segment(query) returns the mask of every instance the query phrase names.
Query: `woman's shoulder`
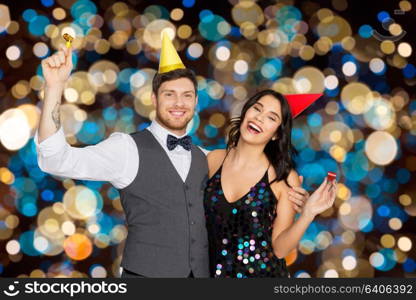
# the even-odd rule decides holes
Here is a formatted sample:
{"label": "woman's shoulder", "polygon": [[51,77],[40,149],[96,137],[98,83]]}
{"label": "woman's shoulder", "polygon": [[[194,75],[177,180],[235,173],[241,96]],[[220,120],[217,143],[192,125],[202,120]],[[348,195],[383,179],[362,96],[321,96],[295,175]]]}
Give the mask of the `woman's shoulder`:
{"label": "woman's shoulder", "polygon": [[[271,184],[271,188],[276,192],[280,193],[282,191],[287,191],[289,190],[291,186],[300,186],[300,182],[298,174],[294,169],[291,169],[289,173],[287,178],[287,182],[290,186],[286,184],[285,180],[275,181]],[[269,170],[269,174],[270,182],[271,182],[276,178],[276,174],[274,168],[270,168]]]}
{"label": "woman's shoulder", "polygon": [[214,162],[218,160],[221,160],[225,157],[226,153],[226,149],[215,149],[217,150],[210,151],[207,156],[208,161],[210,161]]}
{"label": "woman's shoulder", "polygon": [[208,165],[209,171],[209,177],[211,177],[218,169],[223,161],[225,157],[227,152],[226,149],[219,149],[211,151],[210,151],[207,156]]}
{"label": "woman's shoulder", "polygon": [[290,186],[300,186],[300,181],[298,173],[293,169],[290,170],[287,180]]}

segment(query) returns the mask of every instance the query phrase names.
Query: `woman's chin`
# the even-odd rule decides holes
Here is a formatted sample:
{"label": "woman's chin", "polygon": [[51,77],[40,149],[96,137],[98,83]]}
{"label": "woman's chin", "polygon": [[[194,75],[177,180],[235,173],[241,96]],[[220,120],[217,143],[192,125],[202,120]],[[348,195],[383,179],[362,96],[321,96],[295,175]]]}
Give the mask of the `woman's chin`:
{"label": "woman's chin", "polygon": [[253,134],[249,132],[241,132],[240,139],[245,143],[253,145],[265,145],[271,140],[266,138],[260,134]]}

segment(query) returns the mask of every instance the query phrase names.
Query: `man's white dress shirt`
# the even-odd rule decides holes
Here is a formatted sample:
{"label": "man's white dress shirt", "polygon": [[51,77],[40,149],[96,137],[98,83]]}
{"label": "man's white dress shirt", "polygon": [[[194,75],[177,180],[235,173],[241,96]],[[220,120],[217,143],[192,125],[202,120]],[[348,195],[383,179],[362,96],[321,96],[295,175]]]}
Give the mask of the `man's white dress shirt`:
{"label": "man's white dress shirt", "polygon": [[[135,142],[130,134],[119,132],[114,132],[107,138],[97,144],[83,147],[74,147],[67,143],[62,125],[58,131],[40,143],[38,141],[38,129],[35,134],[34,139],[36,147],[39,167],[43,171],[58,176],[74,179],[101,181],[108,181],[116,188],[121,189],[127,186],[133,181],[137,174],[139,167],[139,153]],[[183,147],[179,145],[171,151],[168,150],[166,141],[168,134],[180,138],[186,135],[178,136],[170,132],[159,124],[157,121],[152,121],[151,125],[145,129],[150,131],[164,149],[181,178],[185,181],[191,165],[191,151],[187,151]],[[210,152],[202,148],[199,148],[206,154]]]}

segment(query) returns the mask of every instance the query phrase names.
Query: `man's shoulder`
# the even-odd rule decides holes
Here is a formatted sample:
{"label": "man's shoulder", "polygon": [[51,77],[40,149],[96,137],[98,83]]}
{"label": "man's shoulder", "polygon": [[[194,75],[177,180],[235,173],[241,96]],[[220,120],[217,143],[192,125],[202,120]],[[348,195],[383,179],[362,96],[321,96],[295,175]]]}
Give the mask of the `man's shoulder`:
{"label": "man's shoulder", "polygon": [[206,149],[200,146],[197,147],[205,154],[206,157],[210,152],[213,152],[211,151]]}

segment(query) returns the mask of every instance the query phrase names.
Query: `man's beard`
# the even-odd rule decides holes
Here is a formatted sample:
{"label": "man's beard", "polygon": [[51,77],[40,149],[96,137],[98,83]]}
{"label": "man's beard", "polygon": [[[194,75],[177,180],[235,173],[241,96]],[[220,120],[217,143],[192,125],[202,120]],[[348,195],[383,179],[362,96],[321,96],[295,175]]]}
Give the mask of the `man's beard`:
{"label": "man's beard", "polygon": [[156,112],[157,120],[163,125],[167,128],[174,130],[179,130],[186,129],[188,124],[192,119],[192,118],[187,119],[189,120],[184,120],[183,124],[179,125],[177,125],[173,122],[171,122],[168,120],[162,117],[162,116],[156,109]]}

